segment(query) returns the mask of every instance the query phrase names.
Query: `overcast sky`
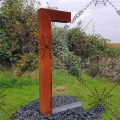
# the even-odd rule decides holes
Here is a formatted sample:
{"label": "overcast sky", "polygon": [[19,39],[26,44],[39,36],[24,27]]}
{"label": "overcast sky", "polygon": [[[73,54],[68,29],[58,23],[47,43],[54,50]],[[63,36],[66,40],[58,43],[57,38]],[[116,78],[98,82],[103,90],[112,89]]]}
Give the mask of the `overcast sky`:
{"label": "overcast sky", "polygon": [[[89,34],[99,34],[106,38],[111,40],[111,43],[120,43],[120,11],[119,10],[119,15],[116,11],[120,9],[120,0],[108,0],[108,2],[106,3],[106,7],[104,4],[97,4],[95,7],[95,1],[91,4],[90,5],[84,12],[71,26],[71,28],[76,26],[79,20],[80,21],[81,19],[82,23],[82,28],[84,28],[89,22],[89,24],[85,30],[86,33]],[[58,7],[58,10],[71,12],[72,16],[71,15],[71,20],[74,16],[74,15],[78,13],[79,11],[84,10],[84,9],[92,0],[39,0],[41,4],[41,7],[44,8],[47,6],[46,2],[48,1],[51,8],[52,7]],[[64,23],[59,23],[59,27],[60,25],[61,27],[65,25]],[[97,0],[100,1],[107,1],[107,0]],[[112,4],[112,5],[110,4],[111,2]],[[116,7],[117,9],[117,10],[115,9]],[[69,23],[68,24],[69,26]]]}

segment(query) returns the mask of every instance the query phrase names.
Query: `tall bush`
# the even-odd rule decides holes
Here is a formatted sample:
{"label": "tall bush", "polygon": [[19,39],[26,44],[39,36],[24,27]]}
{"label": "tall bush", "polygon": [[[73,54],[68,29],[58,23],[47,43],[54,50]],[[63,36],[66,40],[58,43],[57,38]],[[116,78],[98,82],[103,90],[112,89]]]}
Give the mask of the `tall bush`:
{"label": "tall bush", "polygon": [[[16,54],[18,54],[23,55],[26,51],[26,53],[33,52],[37,52],[37,20],[36,11],[35,9],[32,1],[27,2],[26,0],[4,0],[1,5],[0,12],[0,50],[0,61],[1,63],[5,62],[7,63],[9,62],[10,64],[16,62],[15,59],[14,60]],[[20,58],[18,55],[18,59]]]}

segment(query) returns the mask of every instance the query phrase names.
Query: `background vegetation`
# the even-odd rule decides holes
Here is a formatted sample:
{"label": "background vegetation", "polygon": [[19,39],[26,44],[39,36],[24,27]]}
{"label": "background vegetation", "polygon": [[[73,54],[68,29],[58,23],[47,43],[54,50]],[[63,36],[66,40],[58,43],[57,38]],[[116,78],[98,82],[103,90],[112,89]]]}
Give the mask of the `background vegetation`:
{"label": "background vegetation", "polygon": [[[109,44],[109,40],[104,38],[100,35],[87,35],[82,31],[81,27],[77,27],[72,29],[65,30],[56,26],[52,23],[52,50],[53,88],[53,95],[76,95],[78,100],[82,100],[83,104],[82,106],[86,109],[90,107],[88,104],[90,91],[84,85],[79,82],[82,80],[86,80],[86,82],[93,91],[97,87],[101,92],[104,87],[110,90],[115,84],[120,82],[120,50],[114,48]],[[0,14],[0,92],[7,88],[4,93],[6,95],[5,100],[6,106],[1,107],[10,115],[7,115],[2,109],[2,114],[0,114],[0,120],[7,120],[13,112],[15,112],[21,105],[25,105],[39,97],[38,90],[38,60],[37,27],[37,18],[35,5],[35,1],[30,0],[29,2],[26,0],[5,0],[1,1]],[[120,110],[118,107],[120,98],[119,95],[119,84],[112,92],[114,104],[111,108],[112,111],[116,111],[117,115],[119,116]],[[103,116],[102,120],[106,120],[112,118],[113,120],[117,119],[113,113],[109,109]],[[48,8],[51,9],[51,8],[48,2]],[[39,5],[41,3],[36,3]],[[56,7],[53,9],[57,9]]]}
{"label": "background vegetation", "polygon": [[120,48],[120,43],[111,43],[110,45],[115,48],[119,50]]}

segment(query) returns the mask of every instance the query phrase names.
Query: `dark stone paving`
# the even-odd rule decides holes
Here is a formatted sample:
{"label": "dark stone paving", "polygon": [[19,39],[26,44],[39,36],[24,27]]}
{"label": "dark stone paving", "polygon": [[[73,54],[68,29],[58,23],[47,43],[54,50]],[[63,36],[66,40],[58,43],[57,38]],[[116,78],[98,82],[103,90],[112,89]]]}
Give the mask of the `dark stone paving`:
{"label": "dark stone paving", "polygon": [[[93,108],[86,110],[85,110],[80,106],[76,108],[65,110],[67,111],[61,111],[63,112],[56,113],[46,116],[42,115],[39,111],[39,102],[40,101],[36,100],[27,105],[23,107],[20,107],[20,110],[12,114],[11,119],[12,120],[12,117],[16,118],[18,120],[96,120],[101,118],[101,116],[105,111],[105,109],[99,104],[98,104]],[[53,97],[53,108],[64,105],[72,103],[77,102],[76,97],[74,96],[55,96],[57,97]]]}

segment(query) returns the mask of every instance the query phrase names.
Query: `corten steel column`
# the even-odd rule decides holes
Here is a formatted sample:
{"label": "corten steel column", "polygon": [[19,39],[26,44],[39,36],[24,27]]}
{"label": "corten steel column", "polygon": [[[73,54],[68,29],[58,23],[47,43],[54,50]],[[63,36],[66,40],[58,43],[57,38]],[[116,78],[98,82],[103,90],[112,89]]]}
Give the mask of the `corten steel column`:
{"label": "corten steel column", "polygon": [[[51,32],[51,21],[58,22],[65,22],[63,23],[71,22],[71,13],[69,12],[67,12],[55,10],[40,8],[37,13],[38,15],[38,44],[39,62],[39,97],[40,97],[39,101],[40,105],[39,103],[40,112],[44,115],[51,114],[52,112],[52,57],[51,59],[52,52],[51,47],[52,49]],[[41,47],[42,45],[42,49]]]}

